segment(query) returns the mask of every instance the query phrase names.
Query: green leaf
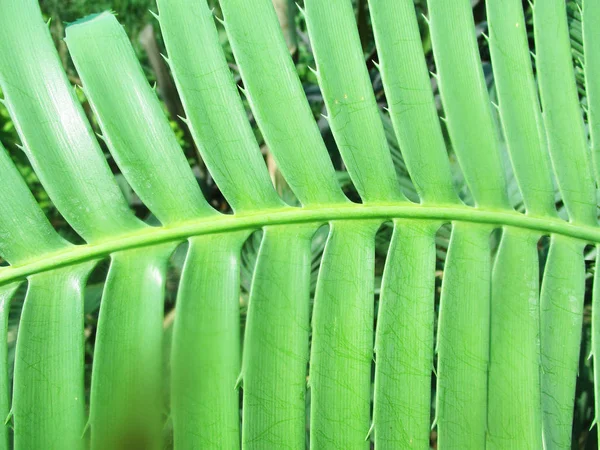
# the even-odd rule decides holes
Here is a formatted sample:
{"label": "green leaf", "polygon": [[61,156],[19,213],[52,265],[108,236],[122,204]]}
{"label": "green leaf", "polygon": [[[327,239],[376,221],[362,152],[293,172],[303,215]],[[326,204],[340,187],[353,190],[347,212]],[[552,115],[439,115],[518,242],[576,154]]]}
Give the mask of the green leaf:
{"label": "green leaf", "polygon": [[438,441],[441,448],[485,448],[486,437],[489,351],[490,345],[490,293],[491,263],[489,237],[491,227],[455,222],[446,261],[442,289],[437,345],[438,353],[437,415]]}
{"label": "green leaf", "polygon": [[13,398],[11,411],[14,423],[14,448],[20,450],[39,448],[63,448],[67,450],[83,449],[87,446],[83,436],[85,423],[85,396],[83,374],[84,365],[83,330],[83,290],[88,275],[93,267],[93,262],[39,274],[29,277],[29,286],[20,320],[15,359]]}
{"label": "green leaf", "polygon": [[560,0],[535,1],[534,8],[534,25],[540,95],[550,154],[558,183],[570,220],[593,225],[597,225],[597,214],[596,199],[591,164],[573,69],[565,3]]}
{"label": "green leaf", "polygon": [[37,0],[25,0],[18,3],[3,3],[0,39],[4,44],[0,48],[0,86],[5,96],[4,101],[11,115],[23,144],[24,149],[37,175],[55,204],[74,229],[87,240],[98,241],[116,234],[139,230],[142,225],[131,212],[110,172],[107,162],[95,138],[88,122],[62,67],[48,30],[42,19]]}
{"label": "green leaf", "polygon": [[469,0],[429,0],[432,44],[438,73],[437,77],[446,118],[446,123],[454,151],[458,158],[466,180],[477,205],[503,209],[507,209],[509,205],[506,190],[506,184],[498,147],[498,135],[494,125],[489,98],[481,66],[481,62],[477,45],[471,5]]}
{"label": "green leaf", "polygon": [[[94,110],[103,133],[103,138],[120,167],[123,174],[140,197],[161,222],[166,224],[214,214],[214,210],[208,205],[168,122],[156,95],[146,80],[126,33],[111,13],[103,13],[69,26],[66,30],[66,40],[75,65],[81,78],[86,95]],[[111,55],[110,61],[106,61],[105,55]]]}
{"label": "green leaf", "polygon": [[247,97],[266,142],[287,182],[303,204],[341,203],[346,200],[338,184],[333,167],[297,75],[286,44],[279,27],[278,19],[271,3],[263,0],[221,0],[220,5],[224,15],[226,30],[243,79]]}
{"label": "green leaf", "polygon": [[369,221],[353,222],[332,222],[321,266],[315,299],[312,328],[313,332],[310,364],[309,383],[311,391],[311,418],[310,429],[311,445],[317,448],[369,449],[368,437],[370,426],[371,378],[371,364],[373,356],[374,290],[374,237],[380,223]]}
{"label": "green leaf", "polygon": [[165,244],[148,249],[141,249],[113,254],[101,305],[95,345],[90,404],[91,448],[99,450],[109,448],[121,450],[132,448],[162,449],[162,392],[163,386],[161,378],[164,288],[168,258],[174,249],[174,244]]}
{"label": "green leaf", "polygon": [[364,64],[364,59],[351,3],[345,0],[332,0],[324,2],[319,0],[305,0],[306,19],[315,57],[319,82],[327,108],[328,119],[336,142],[357,190],[365,203],[380,200],[393,200],[402,201],[406,199],[400,191],[368,73]]}
{"label": "green leaf", "polygon": [[236,211],[283,206],[271,184],[264,162],[248,120],[220,43],[212,12],[205,1],[181,0],[159,0],[160,24],[169,56],[169,61],[187,116],[187,123],[201,152],[204,160],[225,196]]}
{"label": "green leaf", "polygon": [[544,448],[568,449],[571,445],[571,437],[576,378],[577,378],[583,311],[583,302],[585,290],[585,269],[583,257],[584,244],[582,242],[553,235],[542,284],[540,303],[540,319],[541,357],[542,369],[541,382]]}
{"label": "green leaf", "polygon": [[[600,243],[595,186],[572,61],[565,4],[562,0],[537,1],[533,10],[537,57],[534,78],[522,5],[518,0],[487,1],[492,67],[484,74],[470,0],[429,1],[430,33],[449,142],[445,142],[427,68],[432,62],[423,50],[414,2],[407,0],[369,2],[382,79],[367,70],[350,0],[306,1],[305,21],[331,129],[344,163],[335,169],[269,0],[220,0],[226,31],[258,129],[252,130],[232,77],[207,0],[159,0],[159,21],[190,131],[218,187],[235,212],[220,215],[203,195],[123,30],[112,14],[102,13],[70,25],[66,41],[111,156],[119,167],[121,182],[130,185],[154,217],[145,224],[131,212],[64,71],[36,1],[0,2],[0,86],[26,155],[53,204],[83,240],[83,245],[68,244],[49,224],[5,150],[0,148],[0,254],[9,267],[0,267],[0,344],[7,340],[7,305],[19,283],[29,283],[17,339],[13,396],[14,446],[19,449],[86,448],[100,449],[163,448],[165,413],[171,413],[176,448],[306,448],[308,430],[312,448],[369,448],[372,431],[376,448],[429,448],[434,356],[436,245],[451,236],[444,264],[438,333],[436,408],[439,448],[570,448],[585,289],[584,246]],[[103,258],[111,261],[101,303],[93,357],[89,433],[85,427],[83,298],[89,271]],[[584,60],[592,153],[596,153],[596,8],[588,2],[583,12],[583,47],[574,41],[575,55]],[[163,352],[163,319],[168,260],[175,248],[187,257],[179,286],[171,351]],[[249,235],[257,248],[243,343],[240,334],[240,267],[249,254],[240,251]],[[277,186],[288,184],[303,206],[287,206],[273,188],[254,134],[261,133],[281,172]],[[352,203],[343,194],[336,169],[348,171],[354,185],[362,203]],[[550,235],[549,253],[539,295],[538,240]],[[0,373],[0,412],[8,413],[8,369]],[[594,294],[592,351],[597,355],[597,281]],[[453,184],[463,174],[470,191],[460,203]],[[164,373],[171,377],[171,412],[164,409]],[[493,75],[500,117],[493,114],[488,82]],[[515,175],[524,205],[515,210]],[[570,220],[556,213],[556,200],[564,204]],[[311,286],[318,271],[311,325]],[[378,100],[389,104],[389,117],[379,112]],[[6,448],[10,439],[5,427],[0,446]],[[329,225],[329,236],[321,259],[321,243]],[[391,239],[385,268],[381,254]],[[170,353],[173,373],[162,366]],[[253,268],[243,264],[245,280]],[[382,290],[375,288],[383,270]],[[387,235],[376,234],[385,222]],[[243,396],[240,422],[239,386]],[[555,197],[553,178],[561,190]]]}
{"label": "green leaf", "polygon": [[176,448],[212,447],[235,448],[239,447],[239,394],[235,387],[240,371],[241,355],[240,342],[239,307],[240,295],[239,290],[240,248],[248,233],[243,232],[224,235],[207,236],[191,239],[178,294],[172,347],[171,378],[172,411],[175,443]]}
{"label": "green leaf", "polygon": [[243,390],[242,448],[249,449],[303,448],[305,443],[306,421],[305,407],[306,373],[309,354],[308,338],[309,330],[311,238],[316,230],[310,224],[294,227],[265,227],[264,234],[253,278],[247,318],[241,379]]}
{"label": "green leaf", "polygon": [[[12,298],[18,288],[20,283],[16,283],[10,285],[0,286],[0,356],[3,368],[0,372],[0,417],[9,420],[10,397],[10,387],[8,363],[7,340],[8,323],[11,301]],[[9,449],[9,430],[7,426],[0,426],[0,449],[5,450]]]}
{"label": "green leaf", "polygon": [[424,56],[414,4],[413,0],[371,0],[369,3],[378,50],[380,69],[388,101],[390,114],[403,155],[422,202],[456,203],[458,199],[454,190],[449,164],[446,155],[446,148],[431,88],[431,83]]}
{"label": "green leaf", "polygon": [[434,339],[435,235],[437,224],[429,222],[405,221],[397,220],[394,224],[394,232],[389,250],[382,284],[375,341],[375,380],[373,426],[376,447],[382,449],[411,448],[428,448],[430,440],[431,417],[431,380],[433,364]]}
{"label": "green leaf", "polygon": [[504,229],[492,273],[490,354],[487,435],[487,449],[499,449],[518,446],[534,449],[542,449],[542,432],[540,382],[540,316],[539,293],[539,267],[537,247],[538,234],[508,227]]}

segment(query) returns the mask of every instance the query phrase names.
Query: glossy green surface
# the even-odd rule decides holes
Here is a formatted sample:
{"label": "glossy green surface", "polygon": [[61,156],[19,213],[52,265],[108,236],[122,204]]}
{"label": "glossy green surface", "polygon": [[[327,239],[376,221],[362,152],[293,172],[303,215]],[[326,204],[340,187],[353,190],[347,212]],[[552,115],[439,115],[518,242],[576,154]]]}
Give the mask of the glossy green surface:
{"label": "glossy green surface", "polygon": [[176,448],[208,448],[220,445],[224,448],[235,448],[239,443],[239,393],[235,385],[240,373],[241,361],[239,302],[240,248],[249,233],[241,232],[227,235],[198,237],[190,239],[188,252],[178,293],[171,357],[171,382],[172,412],[175,444]]}
{"label": "glossy green surface", "polygon": [[[0,288],[0,356],[3,368],[0,372],[0,417],[9,418],[10,402],[10,381],[8,371],[8,361],[7,342],[8,322],[11,300],[15,292],[20,285],[16,282],[15,284],[5,285]],[[9,428],[5,426],[0,428],[0,449],[9,449]]]}
{"label": "glossy green surface", "polygon": [[542,371],[541,376],[541,386],[543,422],[543,438],[544,448],[555,449],[568,449],[571,445],[571,440],[575,386],[578,370],[583,312],[583,303],[585,291],[585,268],[583,256],[583,243],[562,237],[554,236],[546,264],[540,297],[540,330]]}
{"label": "glossy green surface", "polygon": [[83,373],[84,366],[83,313],[83,287],[93,264],[88,263],[36,275],[29,278],[29,286],[22,313],[16,347],[12,404],[11,410],[14,427],[14,448],[22,450],[37,448],[53,448],[84,449],[86,445],[83,436],[86,419],[85,414],[85,397]]}
{"label": "glossy green surface", "polygon": [[539,267],[537,247],[538,236],[534,233],[510,227],[505,227],[492,271],[490,355],[488,409],[487,449],[500,449],[518,446],[530,449],[542,449],[542,431],[540,385],[540,330]]}
{"label": "glossy green surface", "polygon": [[362,449],[369,448],[368,436],[370,427],[371,381],[371,364],[373,357],[374,287],[374,237],[379,226],[378,222],[340,222],[332,222],[323,258],[316,290],[312,324],[312,341],[309,380],[311,392],[311,418],[310,435],[312,448],[329,448]]}
{"label": "glossy green surface", "polygon": [[168,244],[148,249],[141,249],[115,253],[111,257],[111,265],[105,286],[100,310],[92,374],[89,423],[91,434],[91,448],[100,450],[109,448],[123,450],[137,446],[148,450],[161,448],[162,428],[162,398],[163,386],[161,366],[162,362],[163,306],[167,260],[174,249],[173,245]]}
{"label": "glossy green surface", "polygon": [[[170,410],[175,448],[314,449],[375,449],[428,448],[434,411],[440,449],[569,448],[585,289],[583,247],[600,243],[592,165],[598,139],[597,47],[598,7],[584,0],[583,16],[591,158],[573,76],[566,15],[563,0],[535,2],[536,78],[532,69],[522,6],[519,0],[487,0],[489,42],[500,117],[496,119],[483,75],[470,0],[429,0],[430,31],[449,140],[440,126],[412,0],[370,0],[369,4],[382,81],[394,130],[420,204],[408,202],[396,174],[362,50],[350,0],[305,0],[308,34],[333,136],[363,204],[351,203],[343,194],[270,0],[220,0],[224,24],[254,117],[282,175],[303,206],[290,208],[276,193],[231,74],[206,0],[158,0],[159,20],[171,68],[197,148],[234,214],[219,214],[209,206],[120,25],[111,13],[103,13],[68,26],[66,42],[110,153],[133,190],[162,224],[154,228],[137,219],[128,207],[63,69],[35,0],[0,0],[0,88],[29,160],[57,209],[86,243],[77,246],[63,240],[46,220],[4,148],[0,148],[0,255],[10,266],[0,268],[0,358],[6,362],[8,304],[18,284],[29,282],[17,339],[14,384],[11,397],[6,363],[0,373],[0,415],[12,410],[15,449],[160,449],[164,446],[163,303],[169,256],[187,240],[187,256],[178,291],[171,353]],[[83,291],[90,270],[103,258],[110,259],[96,336],[88,418],[84,387]],[[240,249],[252,232],[263,229],[263,237],[253,276],[244,334],[240,333]],[[435,359],[436,233],[443,223],[454,228],[443,268]],[[375,287],[375,234],[385,221],[394,225],[380,292]],[[330,228],[311,309],[311,239],[323,224]],[[502,153],[506,146],[527,214],[510,207]],[[456,154],[476,207],[462,205],[455,188],[448,157]],[[539,294],[538,239],[550,234],[550,250]],[[598,285],[594,291],[592,354],[596,358],[598,343]],[[571,220],[565,221],[556,214],[554,178]],[[437,369],[437,398],[431,399],[432,370]],[[0,432],[0,449],[8,448],[9,428]],[[491,251],[498,228],[503,232],[497,250]]]}
{"label": "glossy green surface", "polygon": [[243,386],[242,449],[279,448],[300,448],[304,447],[306,424],[305,406],[306,374],[309,352],[310,267],[311,261],[310,240],[316,230],[312,225],[290,227],[266,227],[253,277],[247,317],[242,370],[240,379]]}
{"label": "glossy green surface", "polygon": [[382,284],[375,342],[375,371],[373,429],[376,447],[383,449],[410,448],[428,448],[430,440],[431,416],[431,383],[433,362],[434,326],[435,254],[435,233],[439,224],[427,222],[396,220]]}

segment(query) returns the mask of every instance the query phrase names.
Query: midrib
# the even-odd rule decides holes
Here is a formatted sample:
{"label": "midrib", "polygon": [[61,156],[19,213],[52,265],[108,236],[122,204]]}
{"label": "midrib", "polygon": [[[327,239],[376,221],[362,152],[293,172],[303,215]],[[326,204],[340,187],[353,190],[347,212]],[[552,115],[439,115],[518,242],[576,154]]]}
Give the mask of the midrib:
{"label": "midrib", "polygon": [[558,234],[593,243],[600,243],[600,227],[595,227],[570,223],[558,218],[531,216],[512,211],[477,208],[461,205],[448,205],[386,204],[382,203],[365,205],[346,204],[317,206],[298,208],[289,207],[275,210],[264,210],[233,215],[223,215],[199,219],[169,226],[148,228],[132,234],[122,235],[101,242],[70,247],[62,251],[43,255],[25,264],[0,269],[0,285],[6,284],[23,279],[34,274],[95,259],[100,259],[112,253],[134,248],[156,245],[161,243],[181,241],[194,236],[258,229],[264,226],[306,223],[326,223],[333,220],[354,220],[377,219],[383,222],[393,219],[407,219],[426,220],[446,222],[457,221],[523,228],[538,232],[540,235],[549,234]]}

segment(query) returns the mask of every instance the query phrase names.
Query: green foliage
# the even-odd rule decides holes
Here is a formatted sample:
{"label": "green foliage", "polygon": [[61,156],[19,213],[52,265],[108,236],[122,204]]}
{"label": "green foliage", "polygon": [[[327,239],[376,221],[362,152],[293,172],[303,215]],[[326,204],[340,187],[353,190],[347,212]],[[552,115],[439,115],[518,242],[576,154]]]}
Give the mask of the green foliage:
{"label": "green foliage", "polygon": [[[63,449],[256,448],[342,448],[346,449],[387,448],[566,448],[595,441],[582,430],[592,418],[593,372],[582,352],[597,356],[600,293],[591,261],[600,243],[597,206],[598,73],[600,14],[594,2],[539,1],[525,10],[521,1],[304,0],[298,16],[286,0],[278,17],[270,0],[156,0],[161,39],[141,49],[137,37],[147,24],[152,1],[45,2],[0,0],[0,80],[3,102],[0,155],[0,256],[6,261],[0,269],[0,358],[10,363],[0,371],[0,414],[9,417],[0,434],[0,449]],[[152,52],[163,49],[171,75],[162,70]]]}

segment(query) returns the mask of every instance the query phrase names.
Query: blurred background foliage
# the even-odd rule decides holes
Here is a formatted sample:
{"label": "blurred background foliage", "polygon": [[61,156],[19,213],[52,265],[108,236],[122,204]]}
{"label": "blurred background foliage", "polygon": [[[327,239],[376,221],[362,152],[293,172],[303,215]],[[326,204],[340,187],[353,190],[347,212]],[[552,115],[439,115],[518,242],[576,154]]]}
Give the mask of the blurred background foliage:
{"label": "blurred background foliage", "polygon": [[[149,10],[157,11],[153,0],[40,0],[40,4],[69,80],[72,84],[95,131],[100,135],[100,130],[82,90],[77,87],[81,84],[63,41],[65,25],[83,16],[111,9],[126,29],[150,84],[154,85],[163,104],[165,113],[209,202],[220,211],[229,212],[230,208],[211,178],[198,154],[196,146],[182,119],[184,112],[166,63],[161,55],[165,53],[158,24]],[[351,200],[360,201],[341,160],[327,122],[323,117],[325,107],[316,78],[311,70],[315,65],[305,23],[293,0],[273,0],[287,43],[309,101],[339,176],[339,180]],[[590,247],[586,258],[588,281],[579,377],[574,408],[573,449],[598,449],[597,427],[591,427],[593,420],[593,380],[591,362],[588,358],[590,343],[591,282],[594,269],[594,249]],[[386,101],[380,77],[375,65],[377,55],[369,18],[367,0],[353,0],[366,64],[370,73],[399,180],[408,198],[417,201],[418,197],[409,176],[385,109]],[[76,243],[82,242],[53,205],[19,147],[19,138],[6,108],[0,103],[0,137],[53,226],[67,239]],[[89,380],[100,298],[108,266],[106,260],[94,271],[86,288],[86,343]],[[169,341],[178,282],[186,252],[184,243],[172,257],[165,304],[165,372],[168,377]],[[579,0],[566,0],[569,13],[574,65],[579,85],[583,112],[585,116],[585,83],[582,70],[584,59],[581,36],[581,20],[578,9]],[[486,39],[487,26],[484,0],[471,0],[485,76],[493,102],[495,98],[494,81]],[[261,232],[255,232],[243,248],[242,287],[240,306],[243,328],[252,274],[261,240]],[[101,139],[99,140],[111,167],[132,209],[139,217],[152,224],[159,224],[128,185]],[[255,123],[247,102],[246,109],[277,190],[288,203],[297,205],[297,200],[280,175]],[[414,0],[422,36],[422,42],[430,72],[436,73],[428,30],[426,0]],[[377,236],[376,283],[380,283],[392,229],[384,224]],[[437,234],[438,258],[436,283],[439,291],[450,234],[450,226],[444,226]],[[327,227],[323,226],[313,240],[313,290],[316,283],[317,271],[327,235]],[[453,168],[456,186],[466,204],[473,203],[448,140],[449,156]],[[13,302],[10,320],[9,341],[14,344],[25,289],[21,290]],[[236,81],[242,84],[222,23],[216,22],[227,58]],[[511,200],[517,209],[523,209],[520,193],[504,151]],[[539,245],[542,274],[549,241],[543,237]],[[530,4],[523,0],[531,36],[530,43],[533,54],[534,50]],[[440,118],[444,115],[436,84],[432,76],[432,88],[436,97]],[[217,0],[208,0],[216,16],[222,17]],[[168,410],[166,406],[166,440],[170,441]],[[436,448],[435,429],[431,439],[432,448]],[[564,215],[564,209],[557,195],[557,206]],[[492,236],[492,242],[498,242],[499,235]],[[431,386],[435,391],[435,378]]]}

